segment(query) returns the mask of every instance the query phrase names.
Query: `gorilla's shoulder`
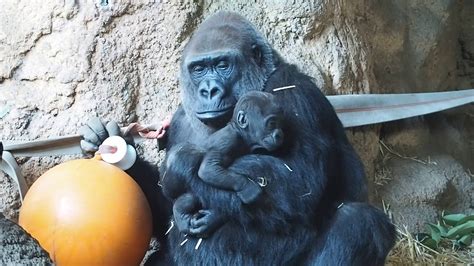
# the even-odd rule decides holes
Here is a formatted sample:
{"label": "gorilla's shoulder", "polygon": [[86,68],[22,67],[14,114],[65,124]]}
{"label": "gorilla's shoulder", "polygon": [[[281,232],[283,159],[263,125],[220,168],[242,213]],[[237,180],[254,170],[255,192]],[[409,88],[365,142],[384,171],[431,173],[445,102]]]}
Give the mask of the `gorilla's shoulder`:
{"label": "gorilla's shoulder", "polygon": [[277,65],[275,69],[267,80],[264,90],[270,92],[276,88],[288,86],[294,86],[299,90],[294,92],[303,96],[308,92],[319,98],[325,98],[324,95],[314,81],[315,79],[302,72],[296,65],[282,62]]}

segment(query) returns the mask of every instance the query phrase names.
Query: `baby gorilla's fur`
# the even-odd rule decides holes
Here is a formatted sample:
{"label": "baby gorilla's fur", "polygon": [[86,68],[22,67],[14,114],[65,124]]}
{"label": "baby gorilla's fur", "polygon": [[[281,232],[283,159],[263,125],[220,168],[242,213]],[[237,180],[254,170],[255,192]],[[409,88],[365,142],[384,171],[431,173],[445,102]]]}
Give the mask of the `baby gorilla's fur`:
{"label": "baby gorilla's fur", "polygon": [[[190,162],[202,161],[199,166],[198,175],[204,182],[214,187],[236,192],[243,203],[250,204],[256,200],[261,193],[261,186],[251,178],[227,169],[236,158],[256,151],[261,152],[272,152],[279,148],[283,142],[282,118],[282,110],[276,103],[273,95],[267,92],[253,91],[243,96],[237,103],[231,120],[227,125],[210,136],[207,142],[207,150],[198,153],[193,145],[180,149],[180,154],[186,153]],[[182,194],[176,199],[174,191],[179,191],[185,184],[187,180],[174,180],[164,179],[162,183],[165,194],[176,200],[173,207],[174,219],[180,231],[184,233],[198,234],[202,233],[197,222],[205,213],[197,211],[201,205],[196,197],[189,193]],[[169,157],[167,163],[174,166],[182,160],[174,160],[169,158],[177,158],[176,156]],[[221,220],[219,215],[214,215],[215,221],[207,221],[217,225]],[[197,158],[189,158],[191,153]]]}

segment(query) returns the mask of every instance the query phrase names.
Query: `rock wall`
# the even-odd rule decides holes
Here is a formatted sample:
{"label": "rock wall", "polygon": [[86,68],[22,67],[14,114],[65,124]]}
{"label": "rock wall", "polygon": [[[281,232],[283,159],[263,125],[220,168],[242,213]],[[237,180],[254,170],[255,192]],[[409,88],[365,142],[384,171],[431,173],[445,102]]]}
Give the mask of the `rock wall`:
{"label": "rock wall", "polygon": [[[158,122],[174,111],[179,103],[178,64],[182,48],[193,31],[205,17],[219,10],[232,10],[240,13],[252,21],[289,62],[295,63],[306,73],[315,78],[316,83],[328,94],[440,91],[474,86],[474,46],[473,23],[474,5],[471,1],[441,0],[428,3],[422,0],[380,1],[375,0],[355,1],[294,1],[220,1],[166,1],[145,0],[135,1],[97,0],[30,1],[24,0],[4,0],[0,12],[0,139],[32,140],[57,135],[73,134],[89,117],[96,116],[126,124],[136,121],[143,123]],[[392,188],[407,178],[404,174],[395,177],[385,174],[400,167],[388,164],[386,156],[381,154],[380,139],[399,152],[422,152],[424,156],[443,154],[451,156],[462,163],[459,169],[472,169],[473,141],[473,108],[470,106],[441,116],[445,126],[437,127],[437,117],[432,124],[424,118],[348,130],[348,134],[362,157],[366,167],[374,202],[378,204],[381,199],[391,199]],[[0,173],[0,210],[15,220],[19,204],[19,198],[14,183]],[[69,158],[18,158],[29,184],[50,167]],[[435,136],[458,134],[464,141],[454,148],[450,145],[433,148],[429,143],[435,142]],[[139,146],[139,151],[150,161],[157,163],[161,160],[154,143],[148,142]],[[405,208],[393,200],[390,204],[395,214]],[[438,206],[433,203],[431,215],[435,215]]]}
{"label": "rock wall", "polygon": [[7,219],[0,213],[0,248],[0,265],[53,265],[48,253],[43,249],[41,247],[38,242],[33,238],[19,226],[13,222]]}

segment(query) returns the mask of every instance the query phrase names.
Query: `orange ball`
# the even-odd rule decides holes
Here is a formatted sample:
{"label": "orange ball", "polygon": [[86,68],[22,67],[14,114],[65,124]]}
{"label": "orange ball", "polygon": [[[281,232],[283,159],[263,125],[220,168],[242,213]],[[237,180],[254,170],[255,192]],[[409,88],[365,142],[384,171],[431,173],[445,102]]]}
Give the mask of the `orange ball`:
{"label": "orange ball", "polygon": [[20,210],[19,223],[23,228],[39,241],[42,247],[46,249],[55,263],[61,265],[139,265],[149,245],[152,233],[152,220],[150,208],[142,191],[135,181],[122,170],[96,158],[75,160],[60,164],[43,174],[31,187],[25,198]]}

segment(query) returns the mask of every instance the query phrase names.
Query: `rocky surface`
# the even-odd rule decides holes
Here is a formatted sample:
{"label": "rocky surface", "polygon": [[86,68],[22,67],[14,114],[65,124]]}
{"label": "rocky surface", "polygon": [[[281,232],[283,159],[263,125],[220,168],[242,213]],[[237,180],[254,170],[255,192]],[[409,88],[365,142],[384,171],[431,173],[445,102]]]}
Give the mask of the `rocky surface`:
{"label": "rocky surface", "polygon": [[52,262],[47,252],[41,248],[37,241],[33,238],[19,226],[13,222],[7,219],[0,213],[0,265],[52,265]]}
{"label": "rocky surface", "polygon": [[407,228],[412,232],[420,232],[426,230],[426,223],[430,221],[436,221],[440,210],[450,213],[464,212],[474,206],[474,201],[472,195],[474,191],[474,184],[471,177],[458,162],[448,155],[432,155],[427,160],[410,158],[401,158],[397,156],[389,158],[385,167],[391,169],[388,185],[383,187],[381,190],[385,203],[390,205],[390,209],[393,215],[394,220],[399,224],[407,225]]}
{"label": "rocky surface", "polygon": [[[240,13],[253,22],[288,61],[296,64],[306,73],[315,78],[316,83],[328,94],[438,91],[474,87],[474,4],[470,1],[447,0],[433,1],[412,0],[390,1],[267,1],[169,1],[139,0],[49,1],[5,0],[0,9],[0,139],[32,140],[57,135],[74,134],[88,117],[99,116],[107,120],[115,120],[124,125],[136,121],[143,123],[159,122],[174,111],[179,103],[178,74],[180,52],[192,32],[204,18],[218,10],[232,10]],[[373,201],[378,204],[383,199],[391,200],[400,190],[398,180],[420,178],[420,185],[424,183],[428,171],[412,168],[420,175],[409,175],[404,164],[389,163],[381,153],[380,140],[400,153],[416,156],[451,156],[451,162],[464,169],[464,174],[473,169],[474,133],[473,125],[474,109],[472,105],[434,118],[421,118],[348,130],[348,135],[363,159],[366,168]],[[17,218],[20,202],[14,183],[0,173],[0,212],[13,219]],[[29,184],[50,167],[69,158],[46,158],[19,158],[19,162]],[[152,162],[160,162],[160,156],[152,141],[140,145],[139,152]],[[414,201],[397,209],[418,214],[428,206]],[[378,177],[384,171],[397,175],[380,182]],[[440,212],[445,206],[436,202],[431,205],[433,213]],[[464,204],[466,212],[472,211],[472,205]],[[470,202],[463,196],[454,201]],[[417,199],[417,190],[413,190],[414,195],[405,195]]]}

